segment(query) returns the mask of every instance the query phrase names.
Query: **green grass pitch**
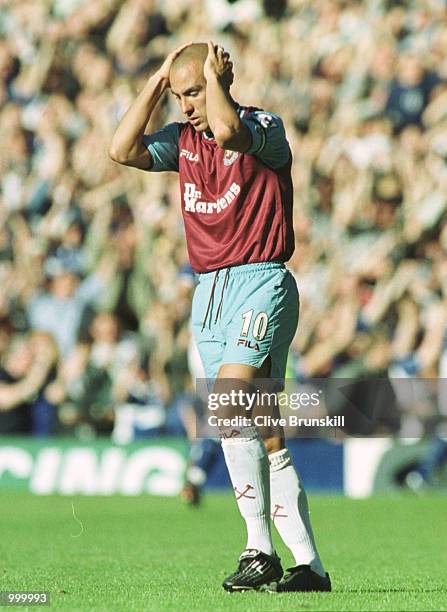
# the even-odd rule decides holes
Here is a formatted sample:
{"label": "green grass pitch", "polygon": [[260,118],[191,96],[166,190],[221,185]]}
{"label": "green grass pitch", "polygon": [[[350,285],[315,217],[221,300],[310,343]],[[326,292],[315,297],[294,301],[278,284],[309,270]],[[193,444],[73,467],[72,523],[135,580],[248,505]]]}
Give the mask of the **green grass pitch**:
{"label": "green grass pitch", "polygon": [[[224,577],[236,567],[237,557],[244,545],[244,526],[231,495],[208,495],[200,509],[189,509],[173,498],[139,497],[37,497],[22,493],[3,493],[0,498],[0,590],[46,590],[51,592],[51,608],[58,610],[103,611],[190,610],[206,611],[229,610],[252,611],[343,610],[447,610],[447,517],[445,497],[378,497],[366,500],[351,500],[340,497],[310,496],[312,518],[322,556],[332,577],[334,591],[329,594],[287,594],[245,593],[228,594],[220,587]],[[293,563],[290,555],[276,539],[285,568]],[[72,513],[72,501],[77,516],[83,523],[84,532],[77,537],[81,530]]]}

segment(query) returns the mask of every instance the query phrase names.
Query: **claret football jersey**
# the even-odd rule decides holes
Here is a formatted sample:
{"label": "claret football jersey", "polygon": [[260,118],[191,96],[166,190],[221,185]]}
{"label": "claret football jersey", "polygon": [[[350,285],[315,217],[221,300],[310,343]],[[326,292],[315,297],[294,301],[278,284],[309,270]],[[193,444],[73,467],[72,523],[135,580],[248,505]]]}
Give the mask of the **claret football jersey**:
{"label": "claret football jersey", "polygon": [[190,262],[196,272],[201,273],[244,264],[270,261],[285,262],[291,257],[294,249],[293,215],[293,189],[291,175],[291,154],[281,118],[258,109],[238,106],[238,111],[243,122],[249,129],[252,136],[252,145],[245,154],[219,148],[211,134],[196,131],[190,123],[173,123],[150,135],[145,136],[144,141],[154,161],[150,171],[179,171],[181,203]]}

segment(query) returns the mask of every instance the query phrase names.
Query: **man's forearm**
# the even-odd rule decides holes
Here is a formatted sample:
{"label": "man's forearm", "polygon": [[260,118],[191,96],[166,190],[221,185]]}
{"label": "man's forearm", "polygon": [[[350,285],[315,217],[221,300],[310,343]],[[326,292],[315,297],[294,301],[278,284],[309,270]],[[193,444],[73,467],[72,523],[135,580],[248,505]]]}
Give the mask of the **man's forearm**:
{"label": "man's forearm", "polygon": [[165,92],[169,85],[168,81],[156,74],[147,81],[145,86],[126,113],[119,124],[113,137],[110,149],[110,156],[119,163],[125,163],[137,159],[146,152],[143,142],[143,138],[147,124],[155,107],[160,99],[161,95]]}
{"label": "man's forearm", "polygon": [[236,111],[235,105],[228,91],[222,85],[217,75],[213,78],[207,78],[206,93],[207,115],[208,123],[216,141],[221,146],[227,144],[229,140],[241,131],[243,127],[242,123]]}

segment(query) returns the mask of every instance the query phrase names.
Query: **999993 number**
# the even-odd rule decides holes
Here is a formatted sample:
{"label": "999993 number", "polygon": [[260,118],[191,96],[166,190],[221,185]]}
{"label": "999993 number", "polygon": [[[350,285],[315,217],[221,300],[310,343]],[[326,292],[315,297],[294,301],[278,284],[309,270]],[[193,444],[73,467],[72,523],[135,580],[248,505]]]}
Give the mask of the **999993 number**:
{"label": "999993 number", "polygon": [[10,592],[6,591],[2,591],[0,594],[0,605],[24,605],[28,606],[35,605],[50,605],[50,596],[49,592],[21,591]]}

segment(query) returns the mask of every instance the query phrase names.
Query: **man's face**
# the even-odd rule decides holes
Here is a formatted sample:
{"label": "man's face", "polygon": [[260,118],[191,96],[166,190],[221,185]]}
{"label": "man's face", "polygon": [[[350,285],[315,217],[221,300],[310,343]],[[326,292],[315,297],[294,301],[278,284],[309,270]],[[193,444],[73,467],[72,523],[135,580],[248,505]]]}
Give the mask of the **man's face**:
{"label": "man's face", "polygon": [[118,323],[116,317],[110,313],[100,313],[96,315],[91,327],[91,333],[94,339],[101,342],[113,343],[118,340]]}
{"label": "man's face", "polygon": [[14,377],[18,379],[22,378],[28,371],[32,363],[32,354],[29,343],[25,340],[21,339],[13,343],[7,355],[5,365],[8,372]]}
{"label": "man's face", "polygon": [[59,275],[58,275],[52,279],[51,286],[51,293],[56,297],[60,299],[70,299],[74,295],[78,282],[76,276],[67,272],[65,272]]}
{"label": "man's face", "polygon": [[196,131],[201,132],[206,131],[209,127],[206,111],[206,81],[203,72],[203,64],[199,61],[191,61],[186,64],[171,70],[170,78],[171,90],[179,105],[183,113]]}
{"label": "man's face", "polygon": [[405,85],[411,87],[418,86],[422,81],[424,74],[424,69],[418,57],[413,54],[408,53],[400,56],[397,65],[397,74],[400,82]]}

